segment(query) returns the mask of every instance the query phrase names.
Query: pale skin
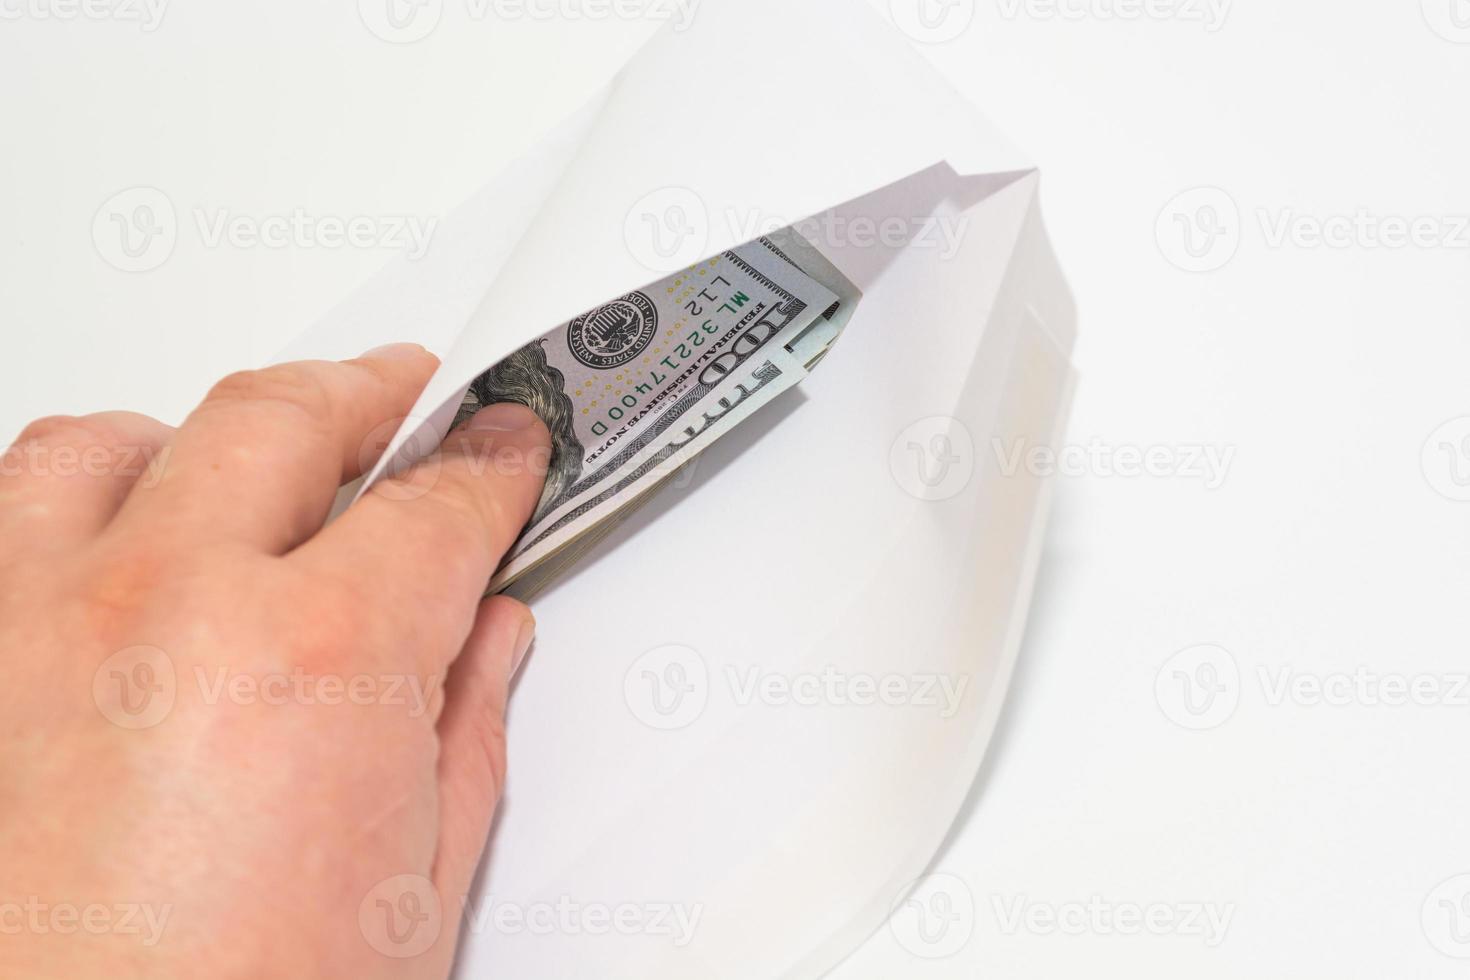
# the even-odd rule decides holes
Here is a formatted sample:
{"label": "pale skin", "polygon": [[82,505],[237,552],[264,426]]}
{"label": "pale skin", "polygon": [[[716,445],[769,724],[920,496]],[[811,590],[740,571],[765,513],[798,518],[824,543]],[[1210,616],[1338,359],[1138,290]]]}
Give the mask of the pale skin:
{"label": "pale skin", "polygon": [[487,581],[535,508],[549,452],[545,426],[521,406],[491,406],[447,440],[438,455],[371,491],[336,521],[325,523],[340,485],[356,478],[437,368],[434,356],[413,345],[394,345],[345,363],[300,363],[229,377],[176,429],[141,416],[119,413],[41,420],[19,435],[0,474],[0,643],[6,669],[0,688],[0,977],[447,977],[462,915],[506,774],[505,713],[511,678],[535,631],[530,610],[508,597],[482,598]]}

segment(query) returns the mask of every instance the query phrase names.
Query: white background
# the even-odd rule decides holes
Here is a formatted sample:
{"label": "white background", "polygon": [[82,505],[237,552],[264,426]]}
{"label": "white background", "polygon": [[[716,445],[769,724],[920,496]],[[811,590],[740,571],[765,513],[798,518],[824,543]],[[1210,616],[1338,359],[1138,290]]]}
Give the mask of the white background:
{"label": "white background", "polygon": [[[1470,192],[1470,139],[1458,103],[1470,86],[1470,6],[1460,0],[1376,4],[1094,0],[959,2],[946,25],[962,32],[925,53],[1043,166],[1046,217],[1082,310],[1079,389],[1035,611],[1010,707],[970,809],[920,899],[950,898],[955,912],[944,942],[926,945],[898,922],[839,970],[839,977],[1243,976],[1462,977],[1470,951],[1470,877],[1470,773],[1461,756],[1470,728],[1465,601],[1470,589],[1470,502],[1470,421],[1436,432],[1470,413]],[[656,25],[654,18],[473,18],[464,0],[447,0],[438,29],[412,46],[379,40],[350,3],[175,1],[150,31],[114,0],[66,19],[66,0],[0,0],[0,317],[7,367],[0,426],[12,433],[33,416],[128,407],[177,421],[219,374],[264,360],[393,256],[392,248],[209,245],[197,224],[218,217],[443,215],[598,86]],[[179,218],[177,246],[157,268],[128,274],[93,220],[116,193],[142,185],[164,192]],[[1089,914],[1053,930],[1045,917],[1087,907],[1152,910],[1162,936]],[[1197,907],[1229,920],[1222,937],[1180,921]],[[1155,475],[1119,475],[1129,453],[1157,450]],[[1418,219],[1422,242],[1394,248],[1395,224]],[[1211,479],[1191,462],[1206,451],[1229,465]],[[1419,683],[1423,704],[1397,703],[1395,683]],[[1308,237],[1319,227],[1346,232],[1334,246]]]}

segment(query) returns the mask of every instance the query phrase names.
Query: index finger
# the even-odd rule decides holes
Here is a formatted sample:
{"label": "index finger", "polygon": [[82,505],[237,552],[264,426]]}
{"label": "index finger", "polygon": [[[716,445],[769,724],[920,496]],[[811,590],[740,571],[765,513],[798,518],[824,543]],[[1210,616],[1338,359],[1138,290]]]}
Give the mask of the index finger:
{"label": "index finger", "polygon": [[439,361],[419,345],[403,344],[377,349],[349,362],[296,362],[235,374],[218,383],[173,436],[161,477],[135,489],[117,516],[116,525],[154,536],[166,528],[183,547],[241,544],[272,554],[283,554],[320,529],[344,480],[354,480],[366,463],[364,448],[373,433],[383,431],[408,412]]}

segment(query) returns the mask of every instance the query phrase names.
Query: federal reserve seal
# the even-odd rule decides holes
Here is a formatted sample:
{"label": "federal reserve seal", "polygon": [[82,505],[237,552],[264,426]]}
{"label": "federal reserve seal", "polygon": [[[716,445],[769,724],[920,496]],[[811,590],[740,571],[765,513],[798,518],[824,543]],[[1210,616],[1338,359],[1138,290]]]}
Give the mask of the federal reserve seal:
{"label": "federal reserve seal", "polygon": [[568,327],[568,341],[570,349],[579,362],[595,369],[615,368],[630,363],[646,349],[655,337],[658,325],[657,309],[651,299],[641,292],[634,292],[574,319]]}

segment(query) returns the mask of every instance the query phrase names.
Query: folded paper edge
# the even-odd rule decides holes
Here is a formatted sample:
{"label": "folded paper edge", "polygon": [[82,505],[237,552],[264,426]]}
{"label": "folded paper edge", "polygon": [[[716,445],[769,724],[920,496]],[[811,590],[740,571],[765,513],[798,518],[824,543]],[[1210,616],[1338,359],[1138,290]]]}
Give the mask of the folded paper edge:
{"label": "folded paper edge", "polygon": [[[839,0],[810,0],[801,8],[769,3],[766,8],[782,11],[771,17],[804,18],[808,23],[826,16],[840,16],[843,27],[854,32],[854,45],[871,57],[886,56],[895,66],[894,71],[907,81],[916,104],[928,106],[932,149],[908,160],[905,170],[885,173],[857,196],[878,192],[935,165],[946,164],[960,177],[1025,175],[1038,169],[892,25],[863,3],[854,7]],[[443,440],[454,415],[448,408],[474,378],[520,346],[580,313],[590,301],[544,318],[547,322],[506,332],[508,339],[494,346],[492,355],[460,356],[483,311],[491,308],[504,270],[516,267],[517,251],[535,236],[566,189],[566,178],[588,154],[589,131],[584,133],[557,181],[543,197],[514,248],[496,272],[475,314],[460,326],[445,361],[411,415],[391,439],[384,454],[369,473],[365,487],[419,459]],[[604,116],[639,117],[618,100],[625,83],[643,63],[670,56],[689,40],[669,24],[659,31],[620,68],[592,101],[601,101]],[[699,258],[703,260],[744,243],[733,234],[717,237]],[[801,221],[832,211],[855,198],[850,194],[805,211]],[[943,121],[953,128],[943,139],[934,133]],[[645,281],[626,283],[624,291],[649,284]],[[710,7],[723,2],[733,7],[731,0],[705,0]],[[544,140],[527,155],[542,151]]]}
{"label": "folded paper edge", "polygon": [[[971,799],[984,790],[980,783],[1011,697],[1015,673],[1021,656],[1045,548],[1057,478],[1053,475],[1035,480],[1037,489],[1023,554],[1018,566],[1018,579],[1012,614],[987,702],[974,731],[971,751],[960,771],[952,804],[939,809],[933,832],[922,835],[924,840],[898,868],[924,868],[917,876],[901,869],[891,876],[889,884],[849,927],[832,935],[784,974],[785,980],[819,980],[836,971],[890,920],[896,906],[922,882],[927,874],[939,870],[954,833]],[[1033,322],[1055,350],[1064,370],[1057,389],[1045,445],[1056,447],[1065,436],[1079,376],[1073,358],[1076,333],[1076,307],[1041,217],[1039,198],[1034,191],[1029,216],[1018,243],[1017,254],[1027,235],[1035,236],[1033,245],[1055,287],[1061,291],[1060,305],[1067,313],[1063,323],[1039,318]],[[1006,277],[1015,273],[1015,255]]]}

